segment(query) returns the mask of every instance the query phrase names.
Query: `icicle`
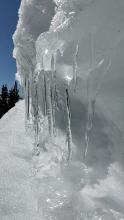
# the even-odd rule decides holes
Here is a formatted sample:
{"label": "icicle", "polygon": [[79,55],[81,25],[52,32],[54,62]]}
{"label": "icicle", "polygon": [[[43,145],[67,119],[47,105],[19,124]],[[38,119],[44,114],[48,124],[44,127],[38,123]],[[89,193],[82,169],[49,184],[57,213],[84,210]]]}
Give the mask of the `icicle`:
{"label": "icicle", "polygon": [[43,59],[43,55],[42,57],[41,60],[42,58],[41,65],[42,69],[44,69]]}
{"label": "icicle", "polygon": [[32,84],[33,88],[33,94],[32,92],[33,98],[32,102],[33,108],[34,124],[35,137],[34,150],[34,155],[38,156],[40,154],[39,141],[39,105],[38,101],[39,103],[38,96],[38,80],[39,72],[37,71],[35,71],[34,76],[32,79],[33,81],[32,80],[33,86]]}
{"label": "icicle", "polygon": [[56,84],[55,83],[53,94],[53,121],[54,133],[55,137],[56,135],[56,110],[58,105],[58,101],[57,88]]}
{"label": "icicle", "polygon": [[73,72],[74,86],[74,92],[76,92],[77,80],[77,68],[78,70],[77,60],[79,48],[79,47],[78,43],[76,46],[76,50],[74,56],[73,60],[74,58],[73,63]]}
{"label": "icicle", "polygon": [[35,90],[34,86],[35,88],[34,83],[34,81],[33,72],[30,76],[30,94],[31,92],[30,97],[31,95],[30,100],[30,112],[32,117],[31,118],[33,121],[34,117],[34,113],[35,109],[34,111],[35,107],[34,108],[35,105],[35,100],[34,102],[35,98],[34,95],[35,97]]}
{"label": "icicle", "polygon": [[55,135],[56,134],[55,127],[55,110],[56,106],[55,105],[54,92],[54,87],[53,85],[53,89],[51,85],[51,98],[52,110],[53,124],[53,134]]}
{"label": "icicle", "polygon": [[25,76],[24,82],[24,86],[25,100],[25,127],[27,131],[27,87],[26,78]]}
{"label": "icicle", "polygon": [[53,131],[53,116],[52,103],[51,92],[51,88],[49,76],[50,72],[45,72],[48,74],[46,84],[46,93],[47,107],[48,122],[49,128],[49,133],[52,138],[54,132]]}
{"label": "icicle", "polygon": [[29,81],[25,76],[25,83],[24,81],[25,87],[25,99],[26,113],[26,120],[29,120],[29,116],[30,106],[29,108],[30,104],[30,94],[29,89],[30,89],[29,85]]}
{"label": "icicle", "polygon": [[44,115],[47,115],[48,119],[49,133],[51,137],[53,137],[54,131],[54,121],[53,116],[54,118],[53,105],[53,96],[54,80],[54,76],[53,78],[54,72],[54,58],[53,54],[51,54],[47,48],[46,48],[44,52],[42,66],[43,64],[44,70],[43,82],[44,86]]}
{"label": "icicle", "polygon": [[38,98],[38,92],[37,83],[35,82],[36,83],[35,90],[35,102],[36,100],[35,107],[34,119],[35,131],[35,140],[34,149],[34,153],[37,157],[40,153],[39,144],[39,113]]}
{"label": "icicle", "polygon": [[53,132],[55,136],[56,134],[56,121],[55,117],[56,107],[56,69],[55,71],[56,65],[56,55],[52,55],[51,60],[51,70],[52,72],[51,79],[52,77],[51,82],[51,96],[52,108],[53,122]]}
{"label": "icicle", "polygon": [[45,117],[47,114],[47,106],[46,93],[46,80],[45,73],[43,77],[44,85],[44,113]]}
{"label": "icicle", "polygon": [[[86,158],[89,146],[90,137],[90,133],[92,129],[93,123],[93,119],[95,107],[95,101],[92,100],[90,92],[90,85],[91,87],[90,82],[91,84],[90,80],[90,76],[88,76],[87,83],[87,119],[86,124],[85,139],[85,146],[84,159]],[[94,44],[92,34],[90,34],[90,69],[92,70],[94,66]]]}
{"label": "icicle", "polygon": [[27,116],[29,120],[30,110],[30,88],[29,79],[28,82],[28,101],[27,112]]}
{"label": "icicle", "polygon": [[88,103],[87,119],[86,125],[85,138],[85,146],[84,159],[86,158],[88,151],[90,139],[90,135],[93,125],[93,120],[95,112],[95,100],[89,100]]}
{"label": "icicle", "polygon": [[70,160],[71,159],[72,151],[72,139],[71,124],[71,119],[70,104],[70,100],[69,95],[68,88],[66,88],[66,106],[67,120],[67,136],[68,150],[68,156],[67,160]]}
{"label": "icicle", "polygon": [[51,61],[51,65],[52,77],[53,79],[54,66],[54,56],[52,54]]}

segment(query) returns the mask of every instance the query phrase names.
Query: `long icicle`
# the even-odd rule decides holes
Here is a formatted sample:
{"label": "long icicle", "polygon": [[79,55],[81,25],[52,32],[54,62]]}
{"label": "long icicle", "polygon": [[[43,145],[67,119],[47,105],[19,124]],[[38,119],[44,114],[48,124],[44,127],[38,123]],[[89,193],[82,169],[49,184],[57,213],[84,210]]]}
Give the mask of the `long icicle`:
{"label": "long icicle", "polygon": [[56,135],[56,117],[55,119],[56,113],[56,54],[55,54],[51,56],[51,96],[52,110],[53,126],[53,133],[55,137]]}
{"label": "long icicle", "polygon": [[38,98],[38,90],[37,85],[36,83],[35,92],[36,92],[35,95],[36,104],[35,107],[35,116],[34,114],[35,120],[35,141],[34,152],[37,157],[40,153],[39,144],[39,113]]}
{"label": "long icicle", "polygon": [[[90,92],[90,75],[87,80],[87,119],[86,124],[85,139],[85,145],[84,160],[86,157],[88,152],[90,137],[90,133],[92,128],[93,118],[93,112],[95,108],[95,102],[92,102],[90,95],[91,95]],[[93,69],[94,61],[94,46],[93,37],[91,33],[90,36],[90,69]]]}
{"label": "long icicle", "polygon": [[[26,107],[26,121],[29,120],[29,103],[30,102],[29,99],[31,98],[29,96],[30,96],[30,93],[29,93],[29,80],[28,79],[26,79],[26,77],[25,78],[24,86],[25,86],[25,107]],[[26,122],[27,123],[27,122]]]}
{"label": "long icicle", "polygon": [[71,119],[70,104],[70,100],[69,95],[68,88],[66,88],[66,105],[67,119],[67,136],[68,150],[68,156],[67,160],[69,161],[71,159],[72,153],[72,139],[71,124]]}
{"label": "long icicle", "polygon": [[56,135],[56,114],[57,102],[58,100],[57,99],[57,95],[56,82],[54,86],[53,97],[53,121],[54,133],[55,137]]}
{"label": "long icicle", "polygon": [[30,114],[30,87],[29,78],[28,81],[28,99],[27,97],[28,101],[27,112],[27,116],[29,120]]}
{"label": "long icicle", "polygon": [[46,81],[45,72],[43,77],[44,83],[44,114],[46,117],[47,113],[47,104],[46,91]]}
{"label": "long icicle", "polygon": [[49,128],[49,133],[52,138],[53,136],[53,116],[52,105],[51,92],[51,88],[49,76],[47,76],[46,87],[46,93],[47,107],[48,122]]}
{"label": "long icicle", "polygon": [[76,50],[74,54],[73,61],[73,72],[74,86],[74,92],[76,92],[77,80],[77,68],[78,70],[77,59],[79,50],[79,46],[77,43],[76,48]]}

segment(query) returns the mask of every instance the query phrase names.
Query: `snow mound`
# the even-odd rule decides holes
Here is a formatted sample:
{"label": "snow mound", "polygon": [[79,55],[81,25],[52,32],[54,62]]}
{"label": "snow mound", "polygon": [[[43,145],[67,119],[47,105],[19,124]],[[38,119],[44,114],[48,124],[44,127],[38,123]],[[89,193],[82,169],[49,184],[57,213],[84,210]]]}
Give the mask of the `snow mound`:
{"label": "snow mound", "polygon": [[[64,220],[93,219],[116,220],[124,219],[123,205],[124,203],[124,190],[123,186],[124,182],[123,174],[124,176],[123,162],[121,158],[123,151],[121,147],[117,157],[113,144],[112,150],[108,149],[104,146],[101,147],[101,152],[97,149],[94,159],[94,148],[90,153],[88,158],[90,165],[86,166],[80,159],[80,147],[79,152],[75,151],[75,158],[67,164],[61,157],[63,156],[62,151],[64,145],[62,132],[59,135],[59,140],[56,139],[56,144],[49,140],[45,142],[46,151],[44,151],[38,156],[34,156],[32,153],[34,138],[26,134],[24,126],[25,122],[25,109],[24,101],[20,101],[17,105],[6,114],[0,121],[0,172],[0,187],[1,191],[0,194],[1,198],[0,203],[0,212],[1,220],[28,219],[35,220],[48,220],[52,219],[57,220]],[[109,131],[110,123],[108,126],[108,137],[112,140],[116,130],[116,127],[113,133],[111,128]],[[101,127],[103,122],[106,123],[101,117],[99,121]],[[116,138],[115,144],[119,143]],[[109,151],[109,158],[106,157]],[[105,143],[103,139],[103,145]],[[105,157],[106,150],[107,152]]]}
{"label": "snow mound", "polygon": [[22,101],[17,104],[15,108],[11,109],[0,121],[0,219],[2,220],[7,219],[5,220],[24,219],[35,219],[34,198],[30,185],[30,164],[32,153],[31,155],[32,145],[32,139],[26,136],[25,131],[25,125],[24,102]]}

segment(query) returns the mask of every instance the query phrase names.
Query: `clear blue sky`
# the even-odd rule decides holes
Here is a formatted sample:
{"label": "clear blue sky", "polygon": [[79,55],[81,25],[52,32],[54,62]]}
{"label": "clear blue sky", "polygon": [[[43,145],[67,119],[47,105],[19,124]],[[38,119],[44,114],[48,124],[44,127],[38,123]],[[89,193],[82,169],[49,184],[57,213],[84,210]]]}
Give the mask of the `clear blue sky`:
{"label": "clear blue sky", "polygon": [[0,0],[0,88],[2,84],[8,84],[9,88],[10,87],[13,85],[15,78],[16,69],[16,65],[15,61],[12,56],[13,47],[12,36],[15,30],[17,24],[18,16],[18,10],[21,0]]}

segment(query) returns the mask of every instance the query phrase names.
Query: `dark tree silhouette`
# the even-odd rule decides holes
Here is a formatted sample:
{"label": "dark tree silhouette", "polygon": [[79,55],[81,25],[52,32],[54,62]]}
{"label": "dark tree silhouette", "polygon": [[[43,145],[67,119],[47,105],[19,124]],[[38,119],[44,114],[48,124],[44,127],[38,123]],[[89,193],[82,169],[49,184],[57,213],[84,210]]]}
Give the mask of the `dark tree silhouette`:
{"label": "dark tree silhouette", "polygon": [[2,107],[3,107],[5,112],[9,111],[8,110],[8,106],[9,98],[8,88],[6,84],[2,86],[1,93],[1,99]]}
{"label": "dark tree silhouette", "polygon": [[2,86],[1,90],[0,101],[0,118],[10,109],[15,106],[15,103],[19,101],[20,97],[19,96],[19,92],[17,84],[17,83],[16,81],[14,85],[8,92],[8,88],[6,84]]}
{"label": "dark tree silhouette", "polygon": [[16,81],[14,87],[10,89],[9,94],[9,108],[10,108],[14,107],[16,102],[18,102],[19,98],[19,91],[17,86],[17,82]]}
{"label": "dark tree silhouette", "polygon": [[14,95],[15,103],[19,101],[19,92],[16,80],[15,83],[13,90],[14,91]]}

